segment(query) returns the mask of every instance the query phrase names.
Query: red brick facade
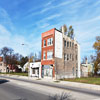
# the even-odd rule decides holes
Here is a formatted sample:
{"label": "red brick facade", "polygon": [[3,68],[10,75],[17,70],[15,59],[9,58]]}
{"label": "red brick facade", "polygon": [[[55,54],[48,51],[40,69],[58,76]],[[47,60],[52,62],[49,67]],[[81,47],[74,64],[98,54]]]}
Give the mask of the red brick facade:
{"label": "red brick facade", "polygon": [[[55,29],[52,29],[46,32],[42,33],[42,44],[41,49],[42,47],[41,60],[41,65],[53,65],[53,78],[55,76],[54,65],[54,41]],[[47,58],[47,52],[51,50],[52,52],[53,50],[53,59],[49,60]],[[53,45],[49,46],[47,46],[47,41],[49,38],[53,38]],[[45,50],[46,59],[44,61],[43,58],[43,54]],[[44,44],[44,40],[46,40],[46,46],[42,45]]]}
{"label": "red brick facade", "polygon": [[3,57],[0,57],[0,62],[3,61]]}
{"label": "red brick facade", "polygon": [[[42,50],[42,55],[41,59],[42,57],[41,62],[42,65],[47,65],[54,64],[54,59],[50,60],[47,60],[47,55],[47,51],[52,50],[53,50],[53,58],[54,56],[54,35],[55,29],[52,29],[46,32],[42,33],[42,48],[41,46]],[[47,39],[51,38],[52,36],[53,40],[53,45],[51,46],[47,46]],[[46,59],[44,61],[43,58],[43,54],[44,50],[46,53]],[[43,44],[43,41],[46,40],[46,46],[44,48]]]}

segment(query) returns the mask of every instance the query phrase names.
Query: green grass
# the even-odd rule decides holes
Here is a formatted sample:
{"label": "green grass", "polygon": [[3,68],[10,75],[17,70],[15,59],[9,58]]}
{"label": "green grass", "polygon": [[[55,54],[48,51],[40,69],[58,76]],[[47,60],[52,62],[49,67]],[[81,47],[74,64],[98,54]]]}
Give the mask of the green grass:
{"label": "green grass", "polygon": [[59,83],[60,81],[61,80],[57,80],[53,82]]}
{"label": "green grass", "polygon": [[97,77],[89,77],[87,78],[79,78],[67,79],[62,79],[62,81],[68,81],[75,82],[86,83],[91,84],[100,85],[100,77],[95,78]]}
{"label": "green grass", "polygon": [[39,78],[37,79],[35,80],[42,80]]}
{"label": "green grass", "polygon": [[0,74],[4,74],[15,75],[24,76],[28,76],[28,73],[19,73],[11,72],[9,73],[0,73]]}

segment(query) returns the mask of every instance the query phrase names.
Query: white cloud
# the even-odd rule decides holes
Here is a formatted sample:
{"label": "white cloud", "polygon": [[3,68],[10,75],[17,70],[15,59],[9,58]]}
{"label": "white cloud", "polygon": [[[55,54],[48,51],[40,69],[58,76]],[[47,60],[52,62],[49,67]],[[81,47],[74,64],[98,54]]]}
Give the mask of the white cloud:
{"label": "white cloud", "polygon": [[2,36],[3,35],[10,36],[11,35],[9,31],[2,25],[0,23],[0,35]]}
{"label": "white cloud", "polygon": [[[66,1],[62,2],[57,5],[51,5],[49,4],[52,4],[52,3],[54,0],[51,1],[46,4],[47,5],[42,6],[42,10],[41,10],[37,12],[33,12],[24,19],[31,17],[35,15],[41,14],[53,9],[54,9],[65,6],[70,4],[74,4],[72,3],[76,1],[77,0]],[[49,8],[48,5],[50,5]]]}
{"label": "white cloud", "polygon": [[40,28],[44,28],[50,25],[51,24],[45,23],[44,25],[40,26]]}
{"label": "white cloud", "polygon": [[92,23],[100,20],[100,16],[97,16],[95,17],[87,20],[86,18],[84,21],[79,21],[78,23],[78,21],[73,23],[73,24],[78,25],[84,25],[91,24]]}
{"label": "white cloud", "polygon": [[54,14],[56,15],[52,15],[46,18],[46,20],[50,20],[56,18],[56,17],[60,17],[62,15],[60,14]]}
{"label": "white cloud", "polygon": [[55,19],[56,19],[62,16],[62,14],[58,13],[60,14],[55,14],[47,17],[41,20],[40,20],[37,22],[31,25],[31,27],[35,25],[37,25],[37,28],[45,28],[49,26],[50,25],[51,26],[49,22],[48,21]]}
{"label": "white cloud", "polygon": [[46,6],[50,6],[55,0],[49,0],[51,1],[47,2],[48,3],[44,5]]}
{"label": "white cloud", "polygon": [[[4,47],[5,46],[13,48],[15,52],[17,52],[25,56],[26,55],[30,54],[31,52],[35,52],[40,51],[40,48],[38,47],[41,47],[41,40],[39,36],[39,38],[33,37],[30,39],[32,41],[28,41],[24,36],[20,35],[16,35],[14,34],[12,35],[10,31],[6,30],[8,29],[2,25],[0,25],[0,48]],[[24,46],[20,44],[26,44]]]}
{"label": "white cloud", "polygon": [[6,26],[11,30],[14,30],[15,28],[9,15],[5,9],[0,7],[0,23]]}

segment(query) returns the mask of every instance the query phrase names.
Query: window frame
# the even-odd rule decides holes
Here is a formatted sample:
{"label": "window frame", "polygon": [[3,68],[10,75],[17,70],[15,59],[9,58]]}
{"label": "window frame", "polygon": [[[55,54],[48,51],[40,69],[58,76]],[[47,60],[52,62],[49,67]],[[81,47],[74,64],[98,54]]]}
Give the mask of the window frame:
{"label": "window frame", "polygon": [[67,41],[67,48],[69,48],[69,41]]}
{"label": "window frame", "polygon": [[64,53],[64,61],[67,61],[67,55],[68,54]]}
{"label": "window frame", "polygon": [[64,47],[66,47],[66,40],[64,40]]}
{"label": "window frame", "polygon": [[67,61],[69,61],[69,54],[67,54]]}
{"label": "window frame", "polygon": [[72,44],[70,40],[70,48]]}
{"label": "window frame", "polygon": [[[46,45],[46,40],[43,40],[43,47],[47,46]],[[45,41],[45,42],[44,43],[44,41]],[[45,44],[45,45],[44,46],[44,44]]]}
{"label": "window frame", "polygon": [[[53,59],[53,51],[47,51],[47,60],[49,60]],[[51,52],[51,56],[50,54]]]}
{"label": "window frame", "polygon": [[43,55],[43,60],[47,59],[46,58],[46,52],[44,50]]}
{"label": "window frame", "polygon": [[47,41],[47,46],[49,46],[53,45],[53,36],[52,38],[48,38]]}

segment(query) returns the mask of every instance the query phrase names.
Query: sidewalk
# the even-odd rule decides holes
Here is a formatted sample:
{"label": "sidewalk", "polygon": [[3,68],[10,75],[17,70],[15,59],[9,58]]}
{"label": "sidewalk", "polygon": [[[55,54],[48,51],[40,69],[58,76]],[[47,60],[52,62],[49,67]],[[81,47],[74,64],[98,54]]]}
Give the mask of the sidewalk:
{"label": "sidewalk", "polygon": [[7,75],[1,74],[1,76],[7,76],[8,77],[22,79],[29,80],[33,81],[32,80],[40,82],[39,81],[41,82],[48,83],[48,82],[54,84],[58,84],[62,86],[62,85],[66,87],[67,85],[67,87],[70,86],[80,88],[87,89],[100,91],[100,85],[87,84],[83,83],[74,82],[64,81],[60,81],[49,79],[40,79],[32,77],[23,76],[13,75]]}

